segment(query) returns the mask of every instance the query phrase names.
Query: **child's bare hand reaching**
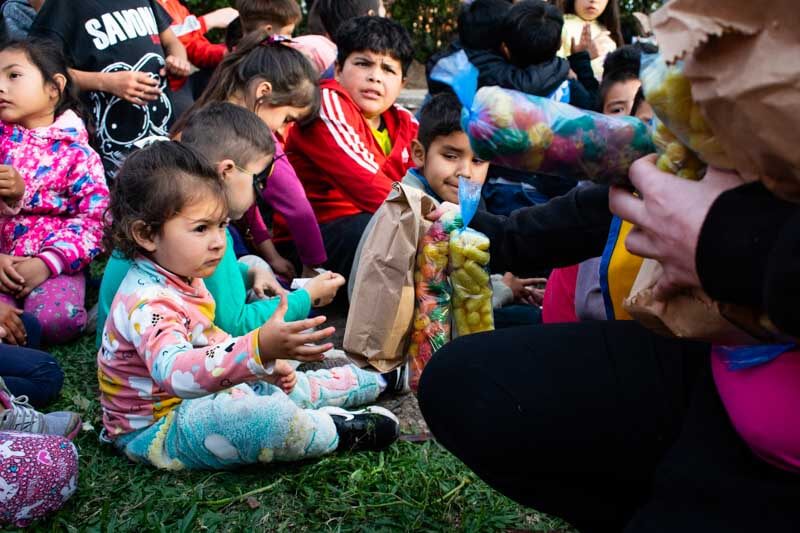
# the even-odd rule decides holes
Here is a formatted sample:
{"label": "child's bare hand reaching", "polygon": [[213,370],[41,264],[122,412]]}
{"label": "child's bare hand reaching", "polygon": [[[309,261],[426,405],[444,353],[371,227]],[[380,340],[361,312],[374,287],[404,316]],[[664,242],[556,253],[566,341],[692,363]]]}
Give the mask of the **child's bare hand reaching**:
{"label": "child's bare hand reaching", "polygon": [[278,282],[273,274],[264,268],[254,266],[249,269],[248,274],[251,280],[251,287],[258,298],[262,299],[273,296],[285,295],[287,292]]}
{"label": "child's bare hand reaching", "polygon": [[304,362],[321,361],[324,357],[323,353],[333,348],[333,343],[317,344],[331,336],[335,331],[335,327],[329,327],[319,331],[309,332],[305,331],[321,325],[326,321],[326,317],[322,316],[294,322],[285,322],[284,320],[288,307],[287,295],[281,295],[279,304],[270,320],[260,327],[258,336],[259,348],[263,359],[290,359]]}
{"label": "child's bare hand reaching", "polygon": [[333,300],[338,290],[346,281],[344,277],[339,274],[331,272],[326,272],[311,279],[304,287],[309,294],[313,307],[322,307],[330,304]]}
{"label": "child's bare hand reaching", "polygon": [[285,360],[276,360],[273,372],[268,381],[281,389],[284,393],[289,394],[292,392],[297,382],[297,375],[295,370],[289,362]]}

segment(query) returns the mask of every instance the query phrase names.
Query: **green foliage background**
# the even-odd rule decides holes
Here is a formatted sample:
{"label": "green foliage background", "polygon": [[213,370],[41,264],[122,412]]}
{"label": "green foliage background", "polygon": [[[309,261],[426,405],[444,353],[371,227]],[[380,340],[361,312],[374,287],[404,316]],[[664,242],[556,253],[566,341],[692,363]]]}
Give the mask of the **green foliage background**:
{"label": "green foliage background", "polygon": [[[431,54],[450,41],[456,29],[456,17],[461,0],[384,0],[393,18],[399,21],[412,32],[418,60],[425,61]],[[624,16],[637,11],[650,13],[662,4],[662,0],[619,0]],[[183,0],[193,12],[200,14],[236,3],[229,0]]]}

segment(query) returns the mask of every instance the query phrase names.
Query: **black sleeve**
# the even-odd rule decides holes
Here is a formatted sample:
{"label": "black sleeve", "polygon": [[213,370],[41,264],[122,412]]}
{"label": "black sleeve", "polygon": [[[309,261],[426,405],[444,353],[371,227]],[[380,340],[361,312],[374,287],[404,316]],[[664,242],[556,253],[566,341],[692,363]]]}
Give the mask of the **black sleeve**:
{"label": "black sleeve", "polygon": [[165,9],[155,0],[150,0],[151,5],[156,19],[157,27],[160,34],[171,26],[173,21],[171,17]]}
{"label": "black sleeve", "polygon": [[32,24],[30,35],[35,37],[48,38],[54,40],[61,46],[63,51],[68,57],[72,59],[72,49],[74,45],[75,19],[76,14],[74,9],[70,9],[69,1],[64,0],[47,0],[42,6]]}
{"label": "black sleeve", "polygon": [[510,63],[501,55],[486,51],[465,50],[471,63],[479,70],[478,87],[491,86],[496,86],[546,98],[559,87],[568,76],[569,68],[567,61],[562,58],[555,58],[548,62],[521,68]]}
{"label": "black sleeve", "polygon": [[568,58],[571,70],[577,75],[578,80],[585,91],[583,96],[585,103],[590,107],[583,107],[586,109],[597,110],[599,107],[599,97],[600,85],[594,73],[591,63],[591,58],[588,52],[583,51],[570,55]]}
{"label": "black sleeve", "polygon": [[522,277],[531,276],[544,269],[575,264],[589,258],[600,256],[606,244],[612,216],[608,206],[609,187],[595,184],[576,188],[565,195],[551,200],[544,204],[517,210],[507,217],[478,212],[469,226],[486,234],[491,239],[491,272],[510,271]]}
{"label": "black sleeve", "polygon": [[800,299],[800,206],[776,198],[760,183],[745,185],[723,193],[712,206],[701,229],[696,255],[696,266],[703,287],[712,298],[724,302],[762,308],[776,326],[786,333],[795,336],[800,335],[800,314],[796,311]]}

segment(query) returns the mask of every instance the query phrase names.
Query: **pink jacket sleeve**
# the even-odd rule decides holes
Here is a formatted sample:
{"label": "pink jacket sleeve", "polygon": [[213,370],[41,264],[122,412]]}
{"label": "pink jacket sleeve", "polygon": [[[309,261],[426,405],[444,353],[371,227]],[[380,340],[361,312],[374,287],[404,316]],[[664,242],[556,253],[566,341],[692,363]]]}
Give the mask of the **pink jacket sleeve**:
{"label": "pink jacket sleeve", "polygon": [[305,265],[318,265],[324,263],[327,258],[319,226],[302,184],[282,148],[276,145],[275,166],[272,175],[267,184],[264,194],[265,201],[284,217],[298,252],[301,262]]}

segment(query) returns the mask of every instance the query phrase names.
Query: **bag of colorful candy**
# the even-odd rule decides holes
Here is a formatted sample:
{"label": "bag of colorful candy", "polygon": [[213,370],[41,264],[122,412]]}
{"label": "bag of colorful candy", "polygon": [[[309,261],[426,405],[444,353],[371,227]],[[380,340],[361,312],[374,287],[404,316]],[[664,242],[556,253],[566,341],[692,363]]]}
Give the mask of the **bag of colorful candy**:
{"label": "bag of colorful candy", "polygon": [[492,301],[492,292],[489,268],[490,256],[489,252],[490,242],[486,235],[466,227],[474,215],[480,200],[481,186],[462,177],[459,181],[459,199],[464,227],[451,232],[449,241],[450,263],[450,281],[453,291],[452,304],[454,329],[453,337],[461,336],[494,329]]}
{"label": "bag of colorful candy", "polygon": [[722,168],[732,168],[732,163],[709,126],[700,108],[693,100],[691,83],[683,74],[683,63],[679,62],[668,66],[661,55],[654,54],[643,58],[641,76],[645,98],[652,107],[658,119],[654,135],[654,141],[661,154],[658,165],[662,170],[691,179],[698,179],[702,177],[704,165],[698,164],[697,157],[705,163]]}
{"label": "bag of colorful candy", "polygon": [[416,391],[422,371],[434,353],[450,340],[450,322],[451,288],[448,276],[450,233],[461,226],[460,214],[450,211],[433,224],[422,238],[419,245],[414,276],[416,304],[410,343],[408,349],[410,372],[409,378],[411,389]]}
{"label": "bag of colorful candy", "polygon": [[498,87],[484,87],[477,91],[477,71],[462,51],[439,63],[430,76],[434,79],[450,85],[464,106],[462,113],[462,126],[469,136],[473,149],[478,156],[499,165],[521,170],[594,181],[600,183],[627,183],[628,168],[636,160],[655,151],[647,126],[636,117],[613,117],[578,109],[572,106],[544,98]]}

